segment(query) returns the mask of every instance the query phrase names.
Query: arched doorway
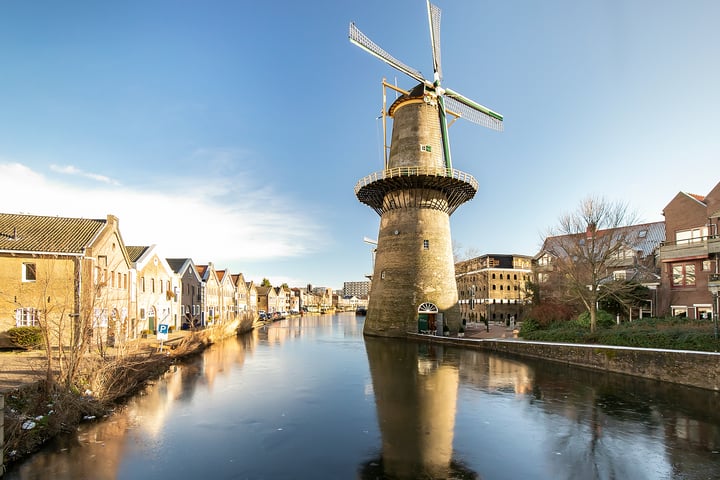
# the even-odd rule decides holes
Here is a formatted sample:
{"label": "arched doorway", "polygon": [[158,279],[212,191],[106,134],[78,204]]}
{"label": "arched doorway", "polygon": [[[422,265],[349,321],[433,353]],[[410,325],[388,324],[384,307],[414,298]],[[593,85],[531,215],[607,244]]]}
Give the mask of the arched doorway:
{"label": "arched doorway", "polygon": [[437,306],[427,302],[420,305],[418,309],[418,333],[432,333],[436,331],[436,319],[438,312]]}

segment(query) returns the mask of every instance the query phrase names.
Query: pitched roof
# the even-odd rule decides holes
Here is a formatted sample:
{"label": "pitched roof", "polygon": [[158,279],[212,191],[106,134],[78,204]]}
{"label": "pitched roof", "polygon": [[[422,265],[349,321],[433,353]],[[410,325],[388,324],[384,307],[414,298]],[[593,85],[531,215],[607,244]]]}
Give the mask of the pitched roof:
{"label": "pitched roof", "polygon": [[50,253],[82,254],[85,248],[91,245],[94,240],[107,224],[107,219],[93,219],[41,216],[18,214],[0,214],[0,251]]}
{"label": "pitched roof", "polygon": [[180,273],[180,271],[189,259],[187,258],[166,258],[168,265],[172,268],[175,273]]}
{"label": "pitched roof", "polygon": [[137,262],[140,258],[146,251],[146,250],[151,247],[147,246],[125,246],[128,253],[129,258],[131,262]]}
{"label": "pitched roof", "polygon": [[[598,235],[612,234],[616,234],[624,240],[628,247],[630,247],[635,251],[640,252],[642,257],[645,257],[652,254],[655,250],[665,239],[665,222],[657,222],[634,225],[605,230],[597,230]],[[585,233],[577,233],[546,238],[542,250],[534,257],[537,259],[547,252],[557,255],[563,253],[563,249],[558,247],[567,239],[577,237],[581,239],[585,237]]]}

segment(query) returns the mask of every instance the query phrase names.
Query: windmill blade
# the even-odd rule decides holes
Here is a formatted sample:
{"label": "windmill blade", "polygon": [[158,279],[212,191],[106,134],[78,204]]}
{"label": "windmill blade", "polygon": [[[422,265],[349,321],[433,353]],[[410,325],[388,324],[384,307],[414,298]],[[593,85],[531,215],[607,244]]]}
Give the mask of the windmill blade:
{"label": "windmill blade", "polygon": [[372,41],[355,26],[354,22],[351,22],[349,29],[349,41],[354,44],[393,67],[419,82],[427,84],[428,82],[424,78],[420,72],[408,66],[396,59]]}
{"label": "windmill blade", "polygon": [[438,86],[442,80],[440,37],[440,28],[441,12],[440,8],[432,4],[428,0],[427,3],[430,28],[431,43],[433,56],[434,76],[434,81]]}
{"label": "windmill blade", "polygon": [[452,170],[452,165],[451,154],[449,145],[448,130],[446,112],[445,100],[450,99],[445,97],[442,95],[437,96],[441,137],[443,150],[443,155],[445,162],[445,166],[449,172]]}
{"label": "windmill blade", "polygon": [[503,131],[503,116],[500,114],[470,100],[460,94],[449,89],[444,90],[447,109],[457,113],[462,117],[474,123],[499,131]]}

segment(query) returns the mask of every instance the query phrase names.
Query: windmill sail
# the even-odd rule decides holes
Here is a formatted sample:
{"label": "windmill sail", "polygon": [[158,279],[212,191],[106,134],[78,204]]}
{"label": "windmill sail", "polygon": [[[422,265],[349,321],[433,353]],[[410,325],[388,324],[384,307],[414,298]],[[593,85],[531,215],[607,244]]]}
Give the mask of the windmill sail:
{"label": "windmill sail", "polygon": [[491,129],[499,131],[503,131],[503,116],[472,101],[461,95],[448,89],[445,92],[446,105],[447,109],[472,122]]}
{"label": "windmill sail", "polygon": [[364,34],[351,21],[349,29],[349,38],[352,43],[367,51],[369,53],[383,61],[421,83],[426,83],[426,81],[420,72],[406,65],[395,58],[373,42]]}
{"label": "windmill sail", "polygon": [[428,2],[428,9],[431,39],[435,78],[435,82],[439,82],[442,78],[441,64],[440,31],[441,10],[436,6]]}
{"label": "windmill sail", "polygon": [[424,78],[421,72],[401,62],[373,42],[356,27],[354,23],[350,22],[349,37],[350,41],[374,56],[426,86],[426,91],[437,98],[440,128],[442,139],[444,160],[449,171],[452,167],[447,128],[447,111],[462,118],[494,130],[503,131],[503,116],[473,101],[454,91],[441,86],[442,74],[440,40],[441,9],[427,0],[428,17],[433,60],[433,81]]}

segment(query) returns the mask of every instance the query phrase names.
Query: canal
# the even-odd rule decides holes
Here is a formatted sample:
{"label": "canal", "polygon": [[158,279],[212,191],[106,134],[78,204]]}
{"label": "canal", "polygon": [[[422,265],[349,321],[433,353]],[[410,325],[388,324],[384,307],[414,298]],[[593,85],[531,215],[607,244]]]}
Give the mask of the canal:
{"label": "canal", "polygon": [[471,349],[362,337],[363,319],[351,313],[287,319],[215,345],[190,362],[178,365],[107,419],[83,424],[76,434],[65,436],[6,473],[2,480],[58,479],[392,479],[703,479],[720,478],[720,398],[717,393],[623,376],[603,374],[552,363],[512,358]]}

